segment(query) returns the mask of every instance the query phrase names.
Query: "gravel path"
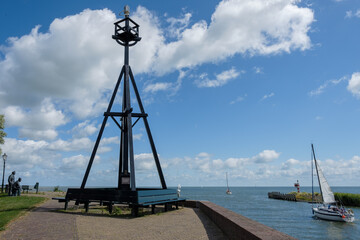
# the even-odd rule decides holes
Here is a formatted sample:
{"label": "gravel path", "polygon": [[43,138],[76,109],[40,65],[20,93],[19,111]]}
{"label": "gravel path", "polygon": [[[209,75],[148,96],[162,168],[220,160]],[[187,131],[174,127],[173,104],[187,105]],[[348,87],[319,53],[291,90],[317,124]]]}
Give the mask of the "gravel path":
{"label": "gravel path", "polygon": [[148,240],[177,239],[207,239],[214,240],[227,239],[219,228],[205,215],[197,209],[187,208],[136,218],[121,218],[97,215],[90,215],[74,213],[63,213],[55,210],[62,209],[64,204],[50,199],[39,207],[8,225],[5,231],[0,233],[0,239],[8,240],[21,239],[70,239],[120,239],[132,239],[137,240],[144,239]]}

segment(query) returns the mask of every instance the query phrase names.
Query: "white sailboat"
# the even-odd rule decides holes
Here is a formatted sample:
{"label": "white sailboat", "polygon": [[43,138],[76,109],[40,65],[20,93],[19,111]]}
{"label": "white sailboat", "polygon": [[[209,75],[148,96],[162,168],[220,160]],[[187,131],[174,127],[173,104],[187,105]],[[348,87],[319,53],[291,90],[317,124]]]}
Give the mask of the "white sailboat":
{"label": "white sailboat", "polygon": [[229,188],[228,181],[228,176],[226,171],[226,177],[227,187],[226,194],[231,195],[232,193]]}
{"label": "white sailboat", "polygon": [[[312,153],[314,162],[316,169],[321,194],[322,198],[322,204],[316,207],[312,207],[313,213],[317,218],[327,220],[333,221],[348,222],[354,222],[354,215],[351,209],[346,209],[345,207],[337,205],[334,195],[317,161],[315,155],[313,144],[311,144],[312,148]],[[312,177],[313,175],[313,163],[312,165]],[[313,195],[314,197],[314,190]]]}

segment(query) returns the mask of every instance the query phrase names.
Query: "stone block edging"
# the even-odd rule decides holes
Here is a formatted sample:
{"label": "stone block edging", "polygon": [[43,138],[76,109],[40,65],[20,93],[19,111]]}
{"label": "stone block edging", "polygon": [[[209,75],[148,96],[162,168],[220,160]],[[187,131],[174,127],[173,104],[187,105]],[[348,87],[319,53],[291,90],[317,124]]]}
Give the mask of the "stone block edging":
{"label": "stone block edging", "polygon": [[231,239],[238,240],[244,239],[249,240],[268,240],[272,239],[281,240],[294,240],[295,238],[271,228],[267,226],[255,221],[245,217],[232,211],[217,205],[211,202],[207,201],[197,201],[187,200],[184,204],[185,207],[199,208],[203,212]]}

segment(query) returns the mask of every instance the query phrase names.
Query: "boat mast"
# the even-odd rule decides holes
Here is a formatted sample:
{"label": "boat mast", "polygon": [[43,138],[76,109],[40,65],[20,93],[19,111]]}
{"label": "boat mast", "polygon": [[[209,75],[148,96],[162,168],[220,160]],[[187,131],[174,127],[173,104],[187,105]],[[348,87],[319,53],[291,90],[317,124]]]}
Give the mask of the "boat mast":
{"label": "boat mast", "polygon": [[226,176],[227,188],[229,191],[228,180],[228,176],[226,171]]}
{"label": "boat mast", "polygon": [[319,185],[320,190],[322,199],[322,202],[324,202],[323,194],[322,190],[319,176],[318,171],[317,161],[315,155],[313,144],[311,144],[312,148],[312,151],[315,164],[317,174]]}
{"label": "boat mast", "polygon": [[312,183],[312,205],[314,201],[314,191],[313,176],[313,152],[311,155],[311,169]]}

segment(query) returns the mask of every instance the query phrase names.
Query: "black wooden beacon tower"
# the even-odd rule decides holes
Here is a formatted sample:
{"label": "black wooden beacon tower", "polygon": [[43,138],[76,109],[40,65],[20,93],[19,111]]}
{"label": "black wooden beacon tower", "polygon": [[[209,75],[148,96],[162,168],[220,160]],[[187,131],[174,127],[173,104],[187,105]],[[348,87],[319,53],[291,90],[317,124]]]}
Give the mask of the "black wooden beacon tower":
{"label": "black wooden beacon tower", "polygon": [[[137,212],[138,207],[151,206],[154,208],[156,204],[177,203],[185,199],[178,198],[176,189],[167,189],[166,183],[163,174],[155,146],[147,119],[148,114],[146,114],[141,100],[129,62],[129,47],[133,46],[142,39],[139,36],[139,25],[129,17],[129,7],[125,6],[124,10],[125,18],[114,23],[115,27],[115,32],[112,38],[118,43],[124,47],[124,64],[114,90],[106,112],[104,114],[104,118],[94,147],[89,162],[80,188],[69,188],[65,198],[65,210],[67,207],[67,203],[72,200],[78,203],[84,203],[87,211],[90,203],[100,201],[109,205],[109,210],[112,211],[112,204],[117,203],[123,203],[128,204]],[[117,188],[85,188],[88,177],[109,116],[121,130],[120,148],[118,181]],[[152,188],[136,188],[132,127],[141,119],[143,119],[157,169],[161,184],[161,188],[156,189]],[[114,101],[122,80],[123,80],[122,112],[111,112]],[[131,82],[140,109],[140,113],[134,113],[130,100],[130,82]],[[133,124],[132,120],[133,118],[137,118]]]}

